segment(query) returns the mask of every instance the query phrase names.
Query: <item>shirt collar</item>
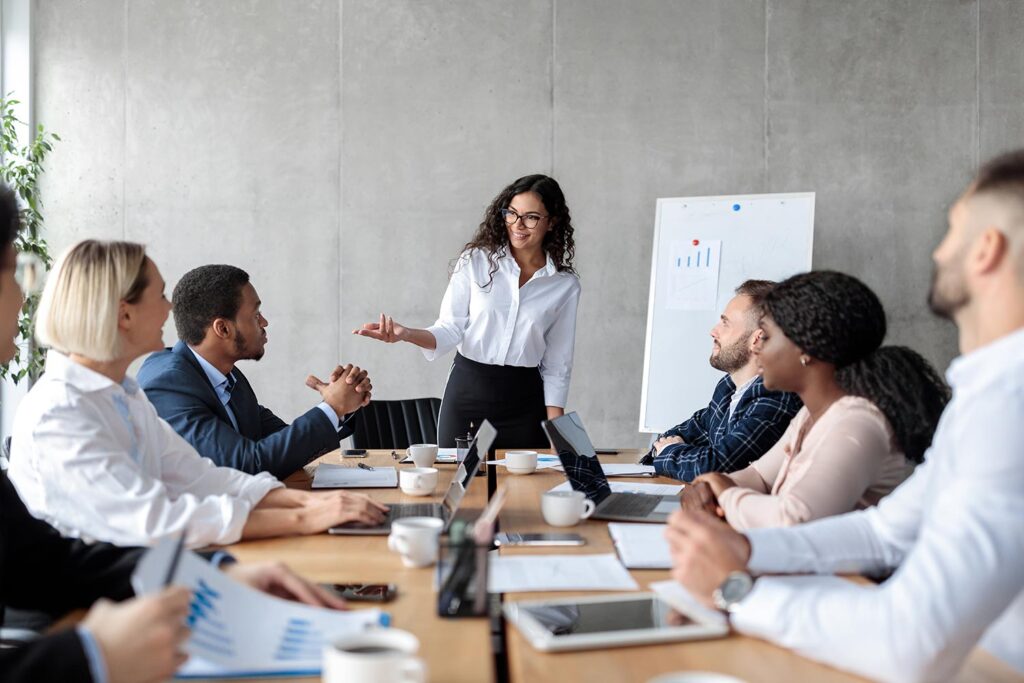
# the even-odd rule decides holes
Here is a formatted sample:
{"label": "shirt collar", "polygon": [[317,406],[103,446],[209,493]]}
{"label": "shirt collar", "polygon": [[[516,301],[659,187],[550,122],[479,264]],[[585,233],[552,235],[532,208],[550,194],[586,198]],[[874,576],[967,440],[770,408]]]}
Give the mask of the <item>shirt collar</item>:
{"label": "shirt collar", "polygon": [[1024,328],[1019,329],[967,354],[954,359],[945,375],[951,387],[963,389],[986,384],[991,381],[1007,375],[1008,370],[1011,377],[1018,372],[1017,368],[1024,366]]}
{"label": "shirt collar", "polygon": [[207,377],[215,389],[219,389],[228,382],[228,378],[189,345],[189,350],[195,357],[204,371]]}
{"label": "shirt collar", "polygon": [[[534,277],[555,275],[558,271],[550,255],[546,253],[546,264],[534,274]],[[507,262],[512,271],[518,273],[520,270],[517,263],[508,248],[506,248],[503,257]]]}
{"label": "shirt collar", "polygon": [[121,383],[117,383],[106,376],[71,360],[69,356],[54,349],[47,351],[46,372],[48,376],[57,378],[83,392],[90,393],[118,387],[128,394],[134,394],[139,390],[138,382],[127,374]]}

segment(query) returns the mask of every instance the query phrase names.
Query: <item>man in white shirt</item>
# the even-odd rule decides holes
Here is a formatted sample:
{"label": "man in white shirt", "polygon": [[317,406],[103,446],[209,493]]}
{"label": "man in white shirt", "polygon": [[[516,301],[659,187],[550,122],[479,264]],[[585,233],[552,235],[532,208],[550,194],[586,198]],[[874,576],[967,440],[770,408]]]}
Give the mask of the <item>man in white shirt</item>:
{"label": "man in white shirt", "polygon": [[[673,577],[703,601],[729,611],[734,629],[792,648],[809,657],[883,681],[939,681],[951,679],[976,643],[1019,672],[1024,672],[1024,348],[1024,149],[988,163],[949,213],[949,232],[933,254],[936,270],[929,301],[932,310],[957,322],[962,354],[947,371],[954,395],[940,422],[924,464],[877,507],[792,528],[753,530],[741,535],[705,512],[679,511],[671,518],[667,535],[674,559]],[[881,585],[860,585],[832,576],[762,576],[753,580],[750,574],[809,573],[878,573],[893,568],[896,573]]]}

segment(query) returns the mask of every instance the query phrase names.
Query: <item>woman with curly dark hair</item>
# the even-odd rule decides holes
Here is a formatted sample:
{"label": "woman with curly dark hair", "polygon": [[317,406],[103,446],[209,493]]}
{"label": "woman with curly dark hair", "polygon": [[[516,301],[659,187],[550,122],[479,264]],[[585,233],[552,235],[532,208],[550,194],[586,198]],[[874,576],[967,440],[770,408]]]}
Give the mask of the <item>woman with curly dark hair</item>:
{"label": "woman with curly dark hair", "polygon": [[576,317],[580,286],[573,264],[575,245],[570,213],[557,181],[545,175],[529,175],[512,182],[492,200],[477,231],[456,261],[436,324],[424,329],[409,328],[382,314],[379,321],[363,325],[353,333],[390,343],[405,341],[420,347],[428,361],[458,349],[444,393],[438,424],[438,444],[443,447],[454,447],[454,440],[487,418],[498,430],[496,448],[548,446],[540,422],[564,413],[573,361]]}
{"label": "woman with curly dark hair", "polygon": [[794,276],[776,286],[766,299],[761,338],[755,348],[765,388],[798,393],[804,404],[776,445],[746,469],[728,475],[715,473],[697,477],[687,505],[699,504],[698,488],[710,488],[717,511],[738,529],[796,524],[873,505],[903,481],[922,460],[950,394],[947,386],[920,354],[901,346],[880,347],[887,331],[884,307],[872,290],[853,276],[831,271],[819,271]]}

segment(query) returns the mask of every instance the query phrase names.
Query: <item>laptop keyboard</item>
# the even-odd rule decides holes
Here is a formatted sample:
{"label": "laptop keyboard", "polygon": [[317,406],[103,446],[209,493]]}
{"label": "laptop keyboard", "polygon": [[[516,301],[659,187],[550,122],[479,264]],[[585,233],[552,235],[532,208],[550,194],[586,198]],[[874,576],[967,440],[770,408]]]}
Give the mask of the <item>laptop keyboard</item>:
{"label": "laptop keyboard", "polygon": [[404,504],[390,505],[386,523],[389,524],[397,519],[413,517],[440,517],[438,506],[436,503],[424,503],[420,504]]}
{"label": "laptop keyboard", "polygon": [[662,502],[662,497],[639,494],[617,494],[613,493],[603,502],[600,511],[602,515],[609,515],[639,517],[647,517]]}

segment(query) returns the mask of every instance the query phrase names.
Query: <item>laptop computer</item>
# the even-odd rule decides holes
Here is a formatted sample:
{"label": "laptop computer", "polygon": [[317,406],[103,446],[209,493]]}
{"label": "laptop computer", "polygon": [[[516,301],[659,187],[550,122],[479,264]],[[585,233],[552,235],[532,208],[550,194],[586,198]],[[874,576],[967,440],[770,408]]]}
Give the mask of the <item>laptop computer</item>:
{"label": "laptop computer", "polygon": [[664,523],[672,512],[679,508],[679,499],[675,496],[660,496],[640,493],[612,492],[592,444],[577,413],[572,412],[551,420],[542,421],[542,426],[561,462],[566,476],[574,490],[582,491],[596,506],[592,518],[621,521]]}
{"label": "laptop computer", "polygon": [[390,504],[385,522],[378,526],[367,526],[355,524],[345,524],[330,528],[329,533],[335,535],[385,535],[390,533],[391,523],[397,519],[412,517],[433,517],[442,519],[446,523],[442,531],[446,531],[454,518],[468,487],[480,466],[483,458],[487,456],[496,436],[496,429],[485,419],[481,424],[443,499],[440,503]]}

